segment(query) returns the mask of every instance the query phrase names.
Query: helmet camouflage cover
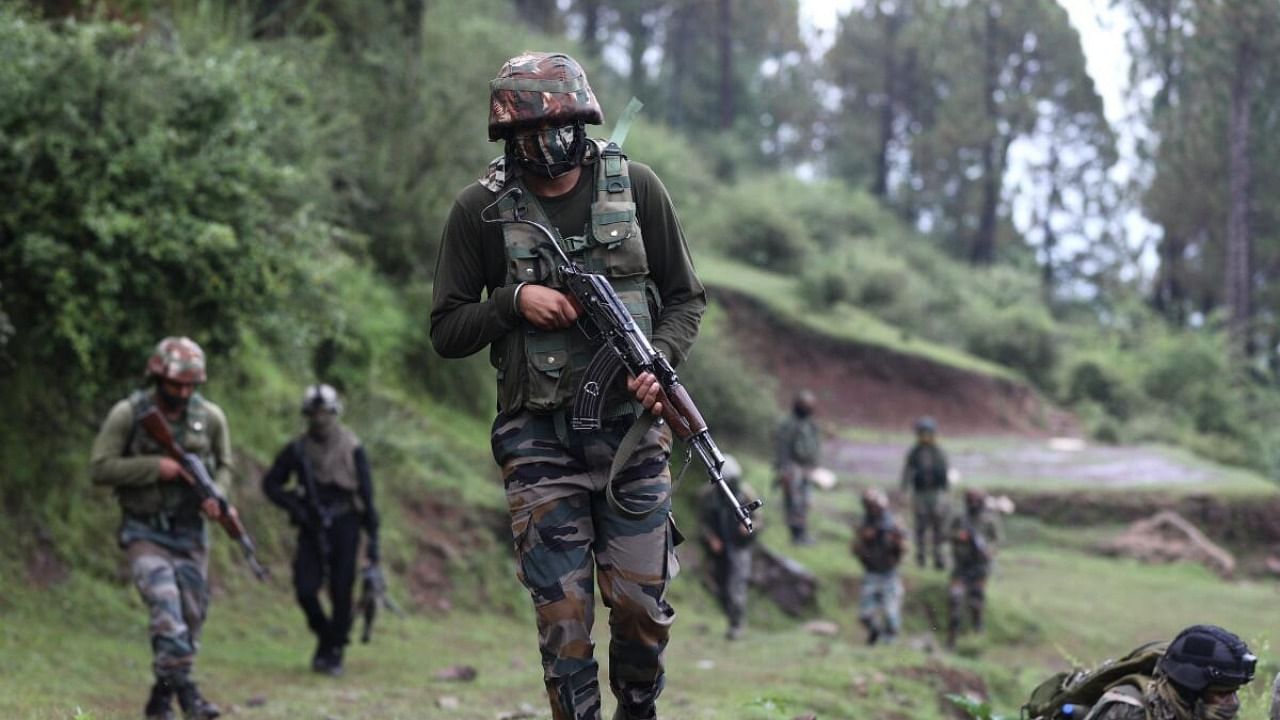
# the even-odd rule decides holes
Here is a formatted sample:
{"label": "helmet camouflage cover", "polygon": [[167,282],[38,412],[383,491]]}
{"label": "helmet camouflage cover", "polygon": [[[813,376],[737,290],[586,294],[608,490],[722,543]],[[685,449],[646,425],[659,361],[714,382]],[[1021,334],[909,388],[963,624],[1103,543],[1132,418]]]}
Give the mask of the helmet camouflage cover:
{"label": "helmet camouflage cover", "polygon": [[579,122],[596,125],[603,124],[603,112],[589,84],[584,70],[576,60],[562,53],[526,52],[507,61],[490,84],[489,140],[494,141],[508,137],[521,130],[543,127],[557,127]]}
{"label": "helmet camouflage cover", "polygon": [[185,337],[166,337],[157,344],[147,363],[146,376],[182,383],[200,384],[206,382],[205,354],[197,342]]}

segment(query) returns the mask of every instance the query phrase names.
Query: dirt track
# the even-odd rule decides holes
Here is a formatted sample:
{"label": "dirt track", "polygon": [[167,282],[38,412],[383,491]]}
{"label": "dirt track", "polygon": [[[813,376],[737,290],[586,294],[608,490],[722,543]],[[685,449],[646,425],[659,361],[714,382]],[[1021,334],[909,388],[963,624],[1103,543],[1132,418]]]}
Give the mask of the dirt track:
{"label": "dirt track", "polygon": [[[1054,449],[1050,440],[1041,438],[1001,441],[981,446],[964,444],[949,448],[944,436],[942,445],[948,453],[950,464],[961,473],[961,482],[1033,489],[1074,487],[1151,489],[1212,485],[1219,476],[1210,466],[1185,461],[1160,448],[1092,446],[1077,450]],[[826,443],[827,464],[840,476],[894,483],[899,476],[910,438],[905,433],[901,444],[862,442],[830,437]]]}

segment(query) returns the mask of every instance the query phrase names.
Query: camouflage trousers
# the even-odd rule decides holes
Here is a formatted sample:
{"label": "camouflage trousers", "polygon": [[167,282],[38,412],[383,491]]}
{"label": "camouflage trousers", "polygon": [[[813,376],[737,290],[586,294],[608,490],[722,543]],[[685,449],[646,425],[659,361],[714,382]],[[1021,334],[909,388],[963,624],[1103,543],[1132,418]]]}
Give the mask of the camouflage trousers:
{"label": "camouflage trousers", "polygon": [[962,625],[964,610],[968,610],[973,629],[980,632],[984,626],[985,587],[991,568],[988,562],[954,567],[952,571],[949,588],[949,629],[954,634]]}
{"label": "camouflage trousers", "polygon": [[904,592],[901,580],[896,570],[887,572],[866,572],[862,578],[859,602],[859,619],[873,635],[891,643],[899,633],[901,626],[901,606]]}
{"label": "camouflage trousers", "polygon": [[941,493],[936,491],[918,491],[913,494],[912,501],[917,565],[923,566],[926,562],[926,549],[931,546],[934,565],[940,569],[944,567],[944,562],[942,548],[944,531],[943,527],[947,514],[947,508]]}
{"label": "camouflage trousers", "polygon": [[500,414],[495,421],[491,439],[494,458],[502,468],[517,563],[517,575],[532,597],[537,620],[544,677],[554,720],[599,720],[601,703],[592,635],[595,582],[610,613],[610,686],[618,702],[617,719],[642,720],[656,717],[656,701],[664,686],[664,652],[676,611],[665,601],[668,584],[679,570],[673,550],[676,532],[670,517],[670,430],[665,424],[652,426],[613,483],[618,504],[633,511],[650,510],[636,516],[609,503],[605,489],[616,450],[631,423],[631,417],[616,418],[596,433],[570,433],[550,414],[519,412]]}
{"label": "camouflage trousers", "polygon": [[809,474],[812,468],[798,465],[792,465],[783,470],[778,479],[783,491],[786,522],[795,538],[803,537],[807,529],[807,522],[812,490]]}
{"label": "camouflage trousers", "polygon": [[179,684],[189,676],[197,653],[199,636],[207,613],[209,598],[207,583],[207,554],[206,550],[176,551],[146,540],[135,540],[126,547],[133,582],[149,612],[149,628],[153,657],[153,671],[156,678]]}
{"label": "camouflage trousers", "polygon": [[742,627],[745,618],[752,561],[752,545],[739,546],[741,547],[726,546],[721,554],[712,556],[714,579],[719,600],[732,629]]}

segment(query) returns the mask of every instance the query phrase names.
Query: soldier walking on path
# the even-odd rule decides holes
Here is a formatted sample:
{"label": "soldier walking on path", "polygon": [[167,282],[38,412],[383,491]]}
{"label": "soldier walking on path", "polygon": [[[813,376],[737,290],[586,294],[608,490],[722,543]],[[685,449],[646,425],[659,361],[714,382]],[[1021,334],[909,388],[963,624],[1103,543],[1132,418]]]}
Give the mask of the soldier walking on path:
{"label": "soldier walking on path", "polygon": [[906,457],[902,474],[902,489],[911,494],[916,544],[916,563],[922,567],[926,565],[926,549],[931,548],[934,565],[938,569],[943,569],[942,536],[946,512],[946,494],[949,486],[947,461],[945,455],[936,442],[937,423],[930,417],[919,418],[915,424],[917,440]]}
{"label": "soldier walking on path", "polygon": [[[307,430],[284,446],[262,480],[263,491],[270,500],[288,513],[291,524],[299,528],[293,566],[293,580],[296,597],[318,642],[312,658],[312,671],[336,676],[342,674],[344,649],[348,643],[353,617],[353,595],[361,527],[365,530],[367,563],[375,569],[379,560],[379,520],[375,505],[368,455],[358,437],[338,420],[343,408],[338,392],[327,384],[307,386],[300,409],[307,422]],[[318,594],[327,577],[331,614],[326,616]],[[285,488],[291,476],[297,479],[293,489]]]}
{"label": "soldier walking on path", "polygon": [[577,263],[605,276],[652,344],[677,366],[692,348],[706,304],[671,199],[652,169],[627,159],[617,147],[588,139],[584,125],[603,123],[603,114],[579,63],[562,53],[525,53],[506,62],[490,85],[489,139],[505,141],[505,154],[493,161],[481,179],[459,192],[445,226],[435,275],[431,335],[436,350],[445,357],[463,357],[487,348],[498,377],[499,410],[490,434],[494,458],[502,468],[519,576],[535,606],[545,684],[555,720],[597,720],[602,710],[592,635],[595,578],[610,614],[610,686],[618,702],[615,719],[646,720],[657,717],[656,703],[665,683],[664,652],[675,615],[665,593],[678,568],[673,547],[680,540],[670,517],[671,428],[654,422],[627,453],[619,450],[641,408],[660,413],[660,386],[648,372],[617,387],[591,387],[605,396],[604,423],[597,432],[572,431],[569,417],[579,383],[599,345],[574,325],[581,310],[563,290],[558,257],[538,229],[510,221],[522,217],[550,228]]}
{"label": "soldier walking on path", "polygon": [[150,720],[172,720],[175,696],[187,720],[206,720],[220,716],[218,707],[202,697],[192,677],[201,632],[208,610],[208,535],[203,517],[217,521],[222,510],[214,498],[202,500],[185,476],[181,463],[167,455],[160,442],[139,425],[142,417],[157,407],[176,442],[202,460],[225,494],[232,482],[232,455],[228,425],[223,411],[195,390],[207,380],[203,349],[187,337],[168,337],[160,341],[146,364],[146,376],[153,387],[137,391],[112,407],[95,440],[91,460],[91,476],[94,484],[112,487],[123,513],[118,539],[129,560],[131,577],[149,611],[154,682],[143,713]]}
{"label": "soldier walking on path", "polygon": [[807,524],[812,484],[810,475],[820,462],[821,454],[821,433],[813,417],[816,406],[816,398],[810,390],[801,390],[794,399],[792,413],[782,420],[776,432],[776,445],[774,463],[776,478],[775,484],[783,489],[786,519],[792,542],[796,544],[809,544],[813,542],[808,530]]}
{"label": "soldier walking on path", "polygon": [[1002,538],[999,524],[994,513],[986,507],[987,496],[982,490],[971,488],[964,493],[964,512],[952,519],[948,533],[953,555],[953,562],[949,591],[949,611],[948,646],[954,646],[962,621],[963,610],[967,608],[974,632],[981,632],[984,627],[985,586],[993,565],[996,549]]}
{"label": "soldier walking on path", "polygon": [[855,530],[852,551],[864,567],[859,604],[859,619],[868,632],[868,644],[874,645],[880,642],[891,644],[896,640],[901,628],[901,606],[903,595],[903,586],[898,570],[905,548],[905,534],[888,508],[888,501],[883,491],[877,488],[868,488],[862,495],[864,515],[860,525]]}
{"label": "soldier walking on path", "polygon": [[[756,536],[745,528],[715,487],[707,486],[700,492],[699,503],[703,542],[711,561],[713,580],[717,596],[730,624],[725,637],[731,641],[740,638],[744,630],[748,590],[752,569],[752,554]],[[726,454],[722,474],[741,504],[745,506],[758,497],[754,489],[743,481],[741,465],[731,456]]]}

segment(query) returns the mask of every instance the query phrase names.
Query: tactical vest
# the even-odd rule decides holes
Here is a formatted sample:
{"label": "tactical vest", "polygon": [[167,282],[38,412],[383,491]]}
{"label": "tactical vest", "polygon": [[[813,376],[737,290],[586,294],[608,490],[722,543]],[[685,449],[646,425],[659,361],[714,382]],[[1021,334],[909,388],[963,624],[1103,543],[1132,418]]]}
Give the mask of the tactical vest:
{"label": "tactical vest", "polygon": [[898,566],[903,550],[902,533],[890,515],[872,522],[865,522],[858,528],[859,538],[859,558],[863,563],[867,571],[879,573],[890,572]]}
{"label": "tactical vest", "polygon": [[945,458],[939,448],[932,444],[918,443],[910,453],[911,480],[912,489],[918,492],[928,492],[945,490],[948,482]]}
{"label": "tactical vest", "polygon": [[[580,235],[557,238],[562,248],[584,271],[605,275],[646,337],[652,334],[654,313],[661,311],[657,291],[649,280],[647,258],[636,210],[626,155],[595,140],[582,169],[594,171],[595,197],[590,209],[590,220]],[[499,407],[503,412],[521,407],[538,413],[564,408],[573,398],[585,369],[600,346],[576,326],[561,330],[543,331],[526,322],[492,345],[490,360],[498,372]],[[562,262],[543,234],[528,225],[510,223],[502,225],[507,266],[505,284],[531,283],[564,290],[559,268]],[[545,226],[558,236],[539,201],[518,176],[506,182],[523,190],[519,204],[509,196],[497,207],[503,219],[514,219],[518,209],[522,217]]]}
{"label": "tactical vest", "polygon": [[[125,514],[140,517],[160,515],[199,521],[200,499],[194,490],[185,482],[158,482],[146,485],[117,487],[115,492]],[[197,393],[190,398],[183,417],[177,422],[165,419],[176,442],[185,450],[200,456],[212,475],[217,467],[213,446],[210,422],[211,414],[201,395]],[[134,421],[125,451],[125,456],[159,456],[167,453],[153,437],[140,425],[139,420],[154,404],[152,393],[140,390],[134,392],[129,399]]]}

